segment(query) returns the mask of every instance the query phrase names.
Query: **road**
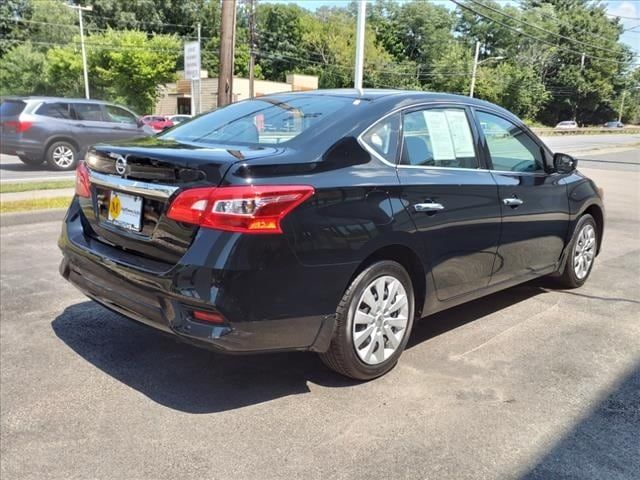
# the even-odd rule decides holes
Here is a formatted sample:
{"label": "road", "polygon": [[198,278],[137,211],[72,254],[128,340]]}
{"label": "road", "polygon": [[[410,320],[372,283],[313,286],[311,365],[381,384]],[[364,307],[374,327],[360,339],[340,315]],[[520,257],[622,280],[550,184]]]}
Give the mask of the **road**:
{"label": "road", "polygon": [[[640,135],[612,135],[574,136],[564,136],[542,137],[552,150],[567,153],[576,153],[595,148],[613,148],[631,144],[640,144]],[[56,172],[43,167],[34,168],[25,165],[15,156],[0,154],[0,182],[15,182],[45,180],[66,179],[74,179],[74,173]]]}
{"label": "road", "polygon": [[[640,349],[640,244],[640,170],[628,164],[605,170],[596,162],[582,168],[606,191],[607,225],[604,247],[589,282],[579,290],[556,291],[543,280],[519,286],[418,322],[399,365],[384,378],[361,384],[342,379],[326,369],[313,354],[298,353],[237,357],[221,356],[183,344],[127,320],[87,300],[57,275],[60,256],[55,243],[61,225],[57,222],[5,227],[0,232],[0,376],[1,478],[6,479],[177,479],[196,478],[289,479],[378,478],[463,479],[494,478],[546,479],[561,478],[623,480],[640,479]],[[601,158],[612,162],[636,159],[638,151]]]}

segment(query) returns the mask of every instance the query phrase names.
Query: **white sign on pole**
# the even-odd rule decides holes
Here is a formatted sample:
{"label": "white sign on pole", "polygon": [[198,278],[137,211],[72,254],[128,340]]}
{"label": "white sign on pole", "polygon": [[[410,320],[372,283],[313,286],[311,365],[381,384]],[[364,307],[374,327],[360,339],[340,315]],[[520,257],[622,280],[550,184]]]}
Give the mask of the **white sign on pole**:
{"label": "white sign on pole", "polygon": [[200,53],[200,46],[198,41],[184,43],[184,63],[185,79],[190,80],[198,80],[200,77],[201,66]]}

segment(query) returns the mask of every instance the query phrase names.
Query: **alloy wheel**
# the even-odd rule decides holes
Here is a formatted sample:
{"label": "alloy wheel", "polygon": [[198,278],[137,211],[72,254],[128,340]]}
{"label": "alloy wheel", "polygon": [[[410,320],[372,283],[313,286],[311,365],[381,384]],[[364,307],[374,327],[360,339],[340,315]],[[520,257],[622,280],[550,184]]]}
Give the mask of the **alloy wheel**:
{"label": "alloy wheel", "polygon": [[573,262],[575,276],[580,280],[584,279],[588,274],[595,256],[596,246],[596,238],[594,226],[590,224],[586,224],[579,232],[574,252],[574,258]]}
{"label": "alloy wheel", "polygon": [[68,168],[73,164],[74,160],[74,153],[72,149],[65,145],[58,145],[53,151],[52,156],[52,160],[58,167],[63,168]]}
{"label": "alloy wheel", "polygon": [[353,345],[360,360],[369,365],[376,365],[383,362],[393,355],[402,343],[407,331],[409,308],[406,290],[400,281],[392,276],[382,276],[372,281],[365,289],[358,301],[354,315],[352,330]]}

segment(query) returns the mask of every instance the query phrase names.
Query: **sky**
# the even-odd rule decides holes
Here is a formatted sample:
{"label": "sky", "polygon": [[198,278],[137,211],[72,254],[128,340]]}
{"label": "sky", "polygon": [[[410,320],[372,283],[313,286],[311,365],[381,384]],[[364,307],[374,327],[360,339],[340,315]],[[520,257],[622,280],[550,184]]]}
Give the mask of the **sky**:
{"label": "sky", "polygon": [[[632,48],[635,53],[640,57],[640,0],[607,0],[603,2],[607,7],[608,12],[612,15],[619,16],[626,31],[622,36],[621,40]],[[294,3],[308,9],[313,10],[323,6],[344,6],[352,0],[263,0],[269,3]],[[443,5],[452,8],[456,5],[446,0],[430,0],[434,3]],[[503,0],[507,3],[514,3],[510,0]]]}

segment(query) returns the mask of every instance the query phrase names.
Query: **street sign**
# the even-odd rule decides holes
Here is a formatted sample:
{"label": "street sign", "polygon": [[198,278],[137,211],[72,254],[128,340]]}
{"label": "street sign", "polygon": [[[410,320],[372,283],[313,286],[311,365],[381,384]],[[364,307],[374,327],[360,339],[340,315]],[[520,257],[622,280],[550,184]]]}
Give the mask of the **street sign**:
{"label": "street sign", "polygon": [[185,79],[190,80],[198,80],[200,77],[201,66],[200,55],[200,47],[199,42],[195,41],[196,42],[187,42],[184,46],[184,63]]}

